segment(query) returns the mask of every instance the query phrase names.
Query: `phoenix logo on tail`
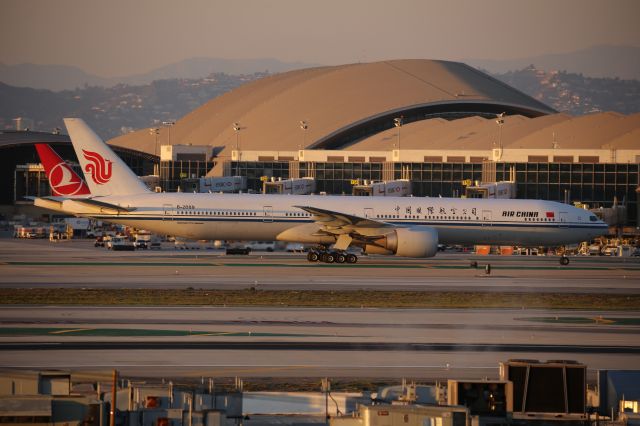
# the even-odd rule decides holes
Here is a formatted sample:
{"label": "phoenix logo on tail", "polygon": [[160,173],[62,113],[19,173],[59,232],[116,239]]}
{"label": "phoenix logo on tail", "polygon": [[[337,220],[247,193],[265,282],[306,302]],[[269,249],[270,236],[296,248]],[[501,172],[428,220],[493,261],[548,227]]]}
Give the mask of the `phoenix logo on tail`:
{"label": "phoenix logo on tail", "polygon": [[112,161],[106,160],[98,153],[86,150],[82,150],[85,159],[91,163],[85,166],[85,172],[90,173],[92,179],[96,184],[101,185],[107,183],[111,179],[112,173]]}
{"label": "phoenix logo on tail", "polygon": [[67,196],[90,195],[90,191],[83,179],[78,176],[69,165],[60,157],[56,153],[48,144],[36,144],[36,149],[43,165],[54,196]]}

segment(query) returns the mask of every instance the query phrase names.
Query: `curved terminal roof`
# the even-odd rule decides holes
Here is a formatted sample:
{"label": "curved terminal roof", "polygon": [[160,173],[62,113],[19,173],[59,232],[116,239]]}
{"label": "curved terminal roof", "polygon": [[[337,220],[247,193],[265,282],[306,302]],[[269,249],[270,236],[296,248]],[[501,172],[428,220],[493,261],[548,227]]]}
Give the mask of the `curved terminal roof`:
{"label": "curved terminal roof", "polygon": [[0,132],[0,148],[15,146],[26,144],[41,143],[70,143],[69,137],[65,134],[31,131],[23,131],[5,130]]}
{"label": "curved terminal roof", "polygon": [[[5,130],[0,132],[0,149],[7,149],[24,146],[32,145],[38,143],[45,143],[54,147],[61,146],[71,147],[71,141],[68,135],[64,134],[44,132],[34,131],[21,131]],[[126,154],[150,161],[157,161],[157,156],[149,153],[130,148],[113,145],[112,148],[117,152]]]}
{"label": "curved terminal roof", "polygon": [[[640,149],[640,113],[628,116],[616,113],[604,112],[575,117],[561,113],[529,118],[520,115],[506,116],[500,130],[495,118],[472,117],[450,121],[436,119],[411,123],[400,128],[400,145],[402,149],[439,149],[444,151],[461,150],[489,150],[496,146],[500,137],[504,148],[519,149],[612,149]],[[360,151],[377,151],[394,149],[398,143],[398,128],[392,128],[351,145],[346,149]]]}
{"label": "curved terminal roof", "polygon": [[[209,145],[227,150],[221,156],[230,156],[229,148],[233,149],[237,146],[242,150],[295,150],[305,148],[338,149],[392,127],[394,117],[403,116],[406,123],[437,117],[450,119],[475,115],[490,117],[502,112],[536,118],[554,112],[550,107],[465,64],[453,62],[428,60],[395,60],[389,61],[298,70],[275,75],[249,83],[210,101],[179,120],[170,128],[162,128],[158,144],[180,144]],[[109,143],[154,153],[155,139],[146,128],[114,139]],[[305,132],[299,127],[302,119],[309,124]],[[234,123],[240,123],[240,132],[233,131]]]}

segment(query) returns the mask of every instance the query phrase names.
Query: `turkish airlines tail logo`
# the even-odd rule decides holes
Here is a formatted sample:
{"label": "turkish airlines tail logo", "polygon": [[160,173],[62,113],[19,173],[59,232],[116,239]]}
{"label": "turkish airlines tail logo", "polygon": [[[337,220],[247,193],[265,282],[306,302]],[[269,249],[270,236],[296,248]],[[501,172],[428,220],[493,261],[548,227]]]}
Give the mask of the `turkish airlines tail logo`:
{"label": "turkish airlines tail logo", "polygon": [[67,163],[62,162],[54,166],[50,172],[48,177],[53,194],[57,196],[89,195],[90,192],[84,181],[81,180]]}
{"label": "turkish airlines tail logo", "polygon": [[49,145],[39,143],[35,144],[38,154],[43,165],[54,196],[70,196],[89,195],[90,191],[86,184],[64,160],[56,154]]}
{"label": "turkish airlines tail logo", "polygon": [[93,181],[98,185],[102,185],[108,182],[112,175],[112,161],[106,160],[98,153],[85,150],[82,151],[85,159],[91,163],[85,166],[85,172],[90,173]]}

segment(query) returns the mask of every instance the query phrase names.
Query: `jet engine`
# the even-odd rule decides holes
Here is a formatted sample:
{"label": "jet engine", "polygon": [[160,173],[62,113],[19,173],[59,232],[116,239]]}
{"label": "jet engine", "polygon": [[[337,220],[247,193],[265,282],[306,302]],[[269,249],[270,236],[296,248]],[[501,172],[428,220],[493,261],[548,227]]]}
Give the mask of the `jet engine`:
{"label": "jet engine", "polygon": [[437,232],[434,228],[426,227],[414,227],[412,228],[399,228],[388,234],[384,237],[376,241],[375,245],[371,244],[365,245],[365,252],[372,254],[394,254],[398,256],[423,258],[436,256],[438,242],[438,236]]}

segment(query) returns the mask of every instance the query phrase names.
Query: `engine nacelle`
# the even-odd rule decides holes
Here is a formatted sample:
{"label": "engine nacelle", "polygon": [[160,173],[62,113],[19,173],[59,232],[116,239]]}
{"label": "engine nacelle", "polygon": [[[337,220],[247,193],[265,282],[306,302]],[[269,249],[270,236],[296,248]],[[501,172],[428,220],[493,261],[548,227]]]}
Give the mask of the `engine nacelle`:
{"label": "engine nacelle", "polygon": [[364,252],[368,254],[390,255],[391,255],[395,254],[393,252],[382,247],[376,246],[377,245],[366,244],[364,248]]}
{"label": "engine nacelle", "polygon": [[399,228],[382,239],[375,242],[381,246],[366,245],[365,252],[373,254],[394,254],[398,256],[423,258],[426,257],[433,257],[437,253],[438,239],[437,231],[433,228],[427,227],[415,227],[411,228]]}

